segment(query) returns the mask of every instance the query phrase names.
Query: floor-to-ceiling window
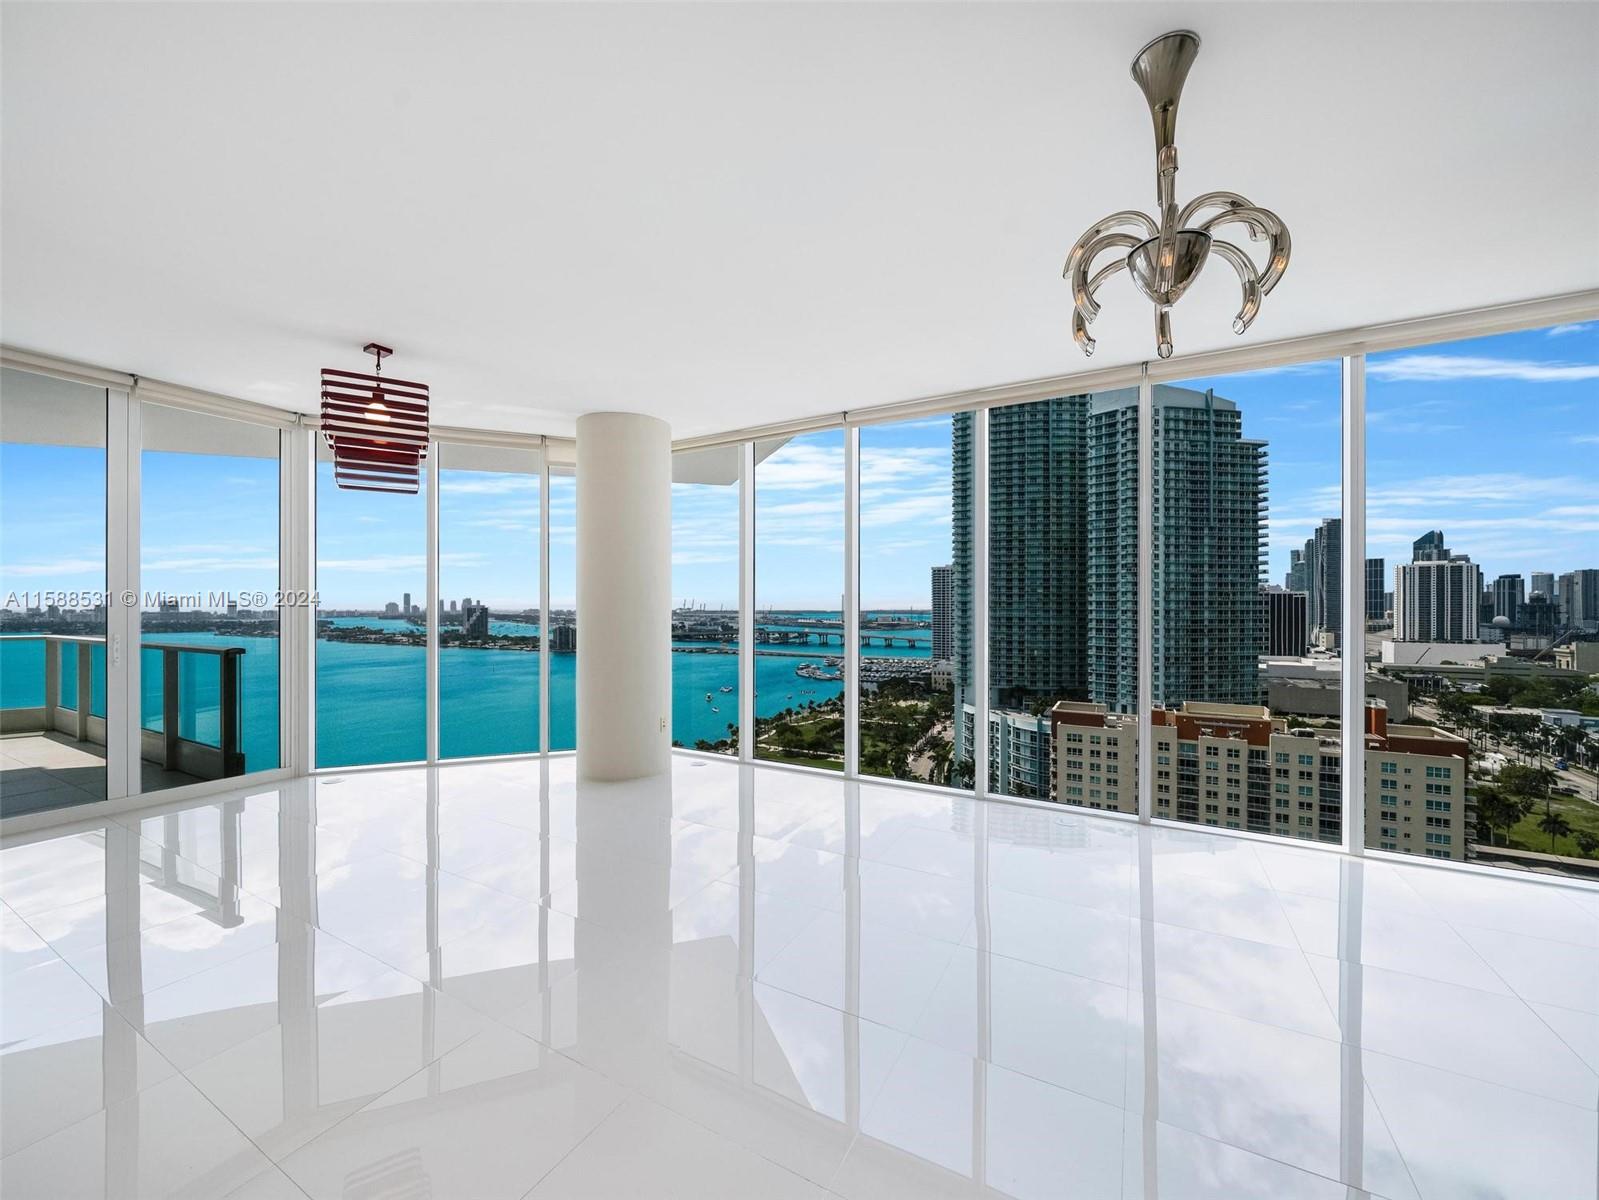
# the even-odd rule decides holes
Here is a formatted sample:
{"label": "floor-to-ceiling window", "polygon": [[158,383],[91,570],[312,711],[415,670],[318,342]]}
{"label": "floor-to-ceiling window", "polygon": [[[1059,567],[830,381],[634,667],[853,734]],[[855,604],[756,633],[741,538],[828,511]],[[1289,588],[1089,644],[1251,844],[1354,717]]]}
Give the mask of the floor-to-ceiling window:
{"label": "floor-to-ceiling window", "polygon": [[539,627],[539,455],[533,450],[443,443],[439,447],[438,507],[439,617],[439,755],[448,758],[533,752],[538,749],[541,631]]}
{"label": "floor-to-ceiling window", "polygon": [[1152,723],[1155,817],[1333,843],[1342,838],[1341,686],[1343,619],[1341,361],[1331,360],[1152,387]]}
{"label": "floor-to-ceiling window", "polygon": [[1382,566],[1384,616],[1368,637],[1368,689],[1407,695],[1409,719],[1399,719],[1391,703],[1366,736],[1366,844],[1375,849],[1549,873],[1591,872],[1599,855],[1599,701],[1592,686],[1599,656],[1599,321],[1380,353],[1366,359],[1366,556]]}
{"label": "floor-to-ceiling window", "polygon": [[672,741],[675,746],[732,754],[738,751],[739,514],[739,445],[674,454],[672,498]]}
{"label": "floor-to-ceiling window", "polygon": [[549,679],[550,701],[549,735],[551,751],[573,750],[576,745],[577,606],[576,587],[576,479],[570,466],[551,467],[549,474],[549,496],[550,628],[544,644],[550,656]]}
{"label": "floor-to-ceiling window", "polygon": [[277,768],[280,759],[279,638],[279,526],[280,430],[271,426],[144,403],[141,416],[141,664],[140,745],[143,791]]}
{"label": "floor-to-ceiling window", "polygon": [[862,427],[859,432],[860,773],[970,788],[972,775],[958,766],[955,754],[955,702],[958,670],[970,660],[957,658],[957,558],[971,537],[970,488],[956,486],[953,447],[956,417],[948,414]]}
{"label": "floor-to-ceiling window", "polygon": [[844,754],[843,653],[844,531],[844,431],[833,429],[756,442],[755,495],[756,640],[755,755],[761,759],[842,770]]}
{"label": "floor-to-ceiling window", "polygon": [[427,755],[426,652],[426,471],[415,495],[339,488],[327,447],[318,437],[316,487],[316,623],[315,694],[316,766],[328,767],[422,760]]}
{"label": "floor-to-ceiling window", "polygon": [[94,802],[106,798],[106,542],[107,390],[5,368],[0,379],[0,581],[0,817]]}
{"label": "floor-to-ceiling window", "polygon": [[[1126,813],[1137,813],[1138,391],[1132,388],[1089,395],[1071,395],[991,410],[988,420],[988,729],[977,730],[975,703],[964,703],[957,717],[959,756],[970,759],[974,745],[987,746],[991,792]],[[976,450],[971,417],[956,416],[956,473],[964,472]],[[955,582],[956,590],[972,588],[970,564]],[[956,650],[970,655],[969,643],[960,641]]]}

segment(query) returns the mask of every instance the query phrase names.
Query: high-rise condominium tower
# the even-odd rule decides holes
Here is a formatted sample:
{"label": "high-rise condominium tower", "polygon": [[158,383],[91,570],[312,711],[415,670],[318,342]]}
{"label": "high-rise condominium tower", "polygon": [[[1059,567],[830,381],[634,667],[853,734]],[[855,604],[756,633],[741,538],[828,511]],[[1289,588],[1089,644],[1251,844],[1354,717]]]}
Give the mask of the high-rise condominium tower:
{"label": "high-rise condominium tower", "polygon": [[1275,588],[1265,588],[1259,593],[1265,613],[1267,632],[1265,653],[1272,656],[1299,656],[1305,654],[1308,644],[1307,595],[1302,592],[1293,592]]}
{"label": "high-rise condominium tower", "polygon": [[1559,594],[1560,620],[1565,625],[1582,629],[1590,632],[1599,631],[1599,569],[1582,569],[1560,575],[1558,584]]}
{"label": "high-rise condominium tower", "polygon": [[1385,590],[1385,560],[1379,557],[1365,559],[1365,617],[1367,621],[1380,621],[1385,617],[1387,610]]}
{"label": "high-rise condominium tower", "polygon": [[[989,415],[989,698],[993,707],[1031,709],[1063,699],[1097,701],[1114,711],[1133,712],[1137,703],[1138,406],[1135,388],[992,409]],[[1266,443],[1243,438],[1238,406],[1211,394],[1161,385],[1153,389],[1155,624],[1155,702],[1176,704],[1188,698],[1251,704],[1259,698],[1258,659],[1265,647],[1265,620],[1260,598],[1266,491]],[[958,680],[971,680],[972,570],[970,551],[973,415],[956,414],[952,433],[954,641]],[[969,754],[958,732],[958,754]]]}
{"label": "high-rise condominium tower", "polygon": [[1293,548],[1290,552],[1290,562],[1289,569],[1285,577],[1284,586],[1285,590],[1292,592],[1308,592],[1308,567],[1303,550]]}
{"label": "high-rise condominium tower", "polygon": [[1324,518],[1317,527],[1312,538],[1306,541],[1304,551],[1309,600],[1308,613],[1313,639],[1319,633],[1330,633],[1336,638],[1341,631],[1342,611],[1341,518]]}
{"label": "high-rise condominium tower", "polygon": [[931,567],[931,656],[934,661],[954,659],[954,568],[952,564]]}
{"label": "high-rise condominium tower", "polygon": [[1451,558],[1449,549],[1444,545],[1444,533],[1440,530],[1433,530],[1423,535],[1413,543],[1412,562],[1447,561]]}
{"label": "high-rise condominium tower", "polygon": [[1397,566],[1394,599],[1394,632],[1399,641],[1474,641],[1478,624],[1478,602],[1482,591],[1480,567],[1463,557],[1449,560],[1421,560]]}
{"label": "high-rise condominium tower", "polygon": [[1518,574],[1502,574],[1493,581],[1492,588],[1494,603],[1494,617],[1506,616],[1513,624],[1519,620],[1521,609],[1525,601],[1523,577]]}

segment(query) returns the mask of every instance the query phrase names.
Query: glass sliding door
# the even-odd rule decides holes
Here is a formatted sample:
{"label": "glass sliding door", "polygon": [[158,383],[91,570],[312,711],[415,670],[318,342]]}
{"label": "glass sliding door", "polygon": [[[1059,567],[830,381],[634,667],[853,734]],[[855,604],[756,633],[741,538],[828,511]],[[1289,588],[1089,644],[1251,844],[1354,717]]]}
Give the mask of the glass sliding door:
{"label": "glass sliding door", "polygon": [[[1380,711],[1366,738],[1366,844],[1372,849],[1556,875],[1592,875],[1599,863],[1599,664],[1599,321],[1391,351],[1367,358],[1366,557],[1381,566],[1383,616],[1368,623],[1368,711]],[[1383,701],[1395,692],[1408,697],[1408,720]]]}
{"label": "glass sliding door", "polygon": [[0,372],[0,667],[0,816],[8,817],[100,801],[107,797],[106,664],[107,390],[9,369]]}
{"label": "glass sliding door", "polygon": [[550,751],[574,750],[576,746],[576,666],[577,644],[576,556],[576,479],[571,467],[551,468],[549,482],[550,627],[545,645],[550,656]]}
{"label": "glass sliding door", "polygon": [[1153,387],[1153,752],[1155,817],[1336,844],[1342,841],[1341,656],[1364,648],[1342,646],[1344,609],[1340,360],[1339,359]]}
{"label": "glass sliding door", "polygon": [[[958,556],[971,537],[970,489],[955,487],[952,447],[956,416],[946,415],[864,427],[859,430],[860,773],[970,788],[970,775],[957,769],[954,752],[954,707],[957,671],[969,659],[969,635],[963,644],[957,637]],[[968,646],[964,660],[957,657],[959,644]]]}
{"label": "glass sliding door", "polygon": [[280,761],[279,635],[280,429],[148,403],[142,405],[141,500],[141,696],[139,741],[143,792],[277,768]]}
{"label": "glass sliding door", "polygon": [[843,642],[844,540],[844,432],[839,428],[755,443],[756,686],[756,758],[840,771],[844,764]]}
{"label": "glass sliding door", "polygon": [[346,490],[337,486],[329,451],[319,435],[317,442],[316,511],[316,591],[315,694],[316,766],[331,767],[425,760],[427,754],[426,651],[427,538],[426,471],[416,495]]}
{"label": "glass sliding door", "polygon": [[674,746],[728,754],[737,754],[739,698],[739,497],[738,472],[741,447],[735,445],[674,454],[672,500],[672,580],[674,599],[672,622],[672,739]]}
{"label": "glass sliding door", "polygon": [[539,750],[539,665],[541,652],[539,562],[540,457],[535,450],[439,444],[439,753],[442,758],[528,753]]}

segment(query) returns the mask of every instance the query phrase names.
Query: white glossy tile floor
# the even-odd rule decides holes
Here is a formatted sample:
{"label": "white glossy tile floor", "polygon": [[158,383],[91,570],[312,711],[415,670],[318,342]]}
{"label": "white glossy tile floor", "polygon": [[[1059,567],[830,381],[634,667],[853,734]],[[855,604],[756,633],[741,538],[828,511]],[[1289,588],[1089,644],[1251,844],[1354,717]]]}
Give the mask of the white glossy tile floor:
{"label": "white glossy tile floor", "polygon": [[1599,1190],[1599,916],[1596,894],[1088,816],[679,755],[669,781],[578,787],[572,758],[355,772],[256,788],[9,843],[0,852],[0,1186],[7,1199],[164,1196],[258,1198],[847,1197],[1312,1198],[1592,1200]]}

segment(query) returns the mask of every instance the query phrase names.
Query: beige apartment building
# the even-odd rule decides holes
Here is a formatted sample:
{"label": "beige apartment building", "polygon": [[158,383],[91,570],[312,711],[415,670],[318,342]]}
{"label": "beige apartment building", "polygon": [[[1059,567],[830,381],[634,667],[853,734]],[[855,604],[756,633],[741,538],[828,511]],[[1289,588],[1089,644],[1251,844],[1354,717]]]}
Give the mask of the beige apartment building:
{"label": "beige apartment building", "polygon": [[[1341,747],[1335,731],[1294,730],[1263,706],[1187,702],[1178,709],[1157,709],[1153,715],[1154,814],[1175,820],[1325,842],[1341,841]],[[1368,844],[1374,848],[1456,860],[1465,859],[1469,823],[1466,805],[1468,746],[1464,739],[1429,726],[1387,725],[1387,709],[1375,704],[1366,710],[1366,823]],[[1130,714],[1110,714],[1102,704],[1059,701],[1051,711],[1053,756],[1050,797],[1058,802],[1130,814],[1137,813],[1137,723]]]}

